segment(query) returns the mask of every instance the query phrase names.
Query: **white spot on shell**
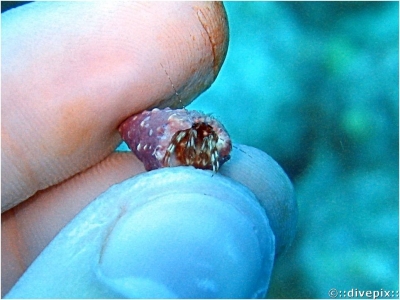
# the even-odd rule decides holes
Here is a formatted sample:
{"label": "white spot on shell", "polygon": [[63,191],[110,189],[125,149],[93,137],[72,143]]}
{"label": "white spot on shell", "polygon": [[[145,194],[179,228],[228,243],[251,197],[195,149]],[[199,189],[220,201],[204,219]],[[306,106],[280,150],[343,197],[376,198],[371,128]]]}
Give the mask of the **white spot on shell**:
{"label": "white spot on shell", "polygon": [[146,150],[148,146],[146,143],[145,146],[144,145],[143,150]]}
{"label": "white spot on shell", "polygon": [[149,136],[152,136],[153,132],[153,130],[151,128],[149,131]]}
{"label": "white spot on shell", "polygon": [[137,151],[140,151],[141,147],[141,146],[140,142],[137,146]]}
{"label": "white spot on shell", "polygon": [[163,157],[162,152],[161,154],[162,146],[158,145],[157,145],[152,154],[154,156],[159,160],[161,160]]}
{"label": "white spot on shell", "polygon": [[146,127],[146,128],[150,125],[146,122],[150,119],[150,116],[147,116],[140,124],[141,127]]}

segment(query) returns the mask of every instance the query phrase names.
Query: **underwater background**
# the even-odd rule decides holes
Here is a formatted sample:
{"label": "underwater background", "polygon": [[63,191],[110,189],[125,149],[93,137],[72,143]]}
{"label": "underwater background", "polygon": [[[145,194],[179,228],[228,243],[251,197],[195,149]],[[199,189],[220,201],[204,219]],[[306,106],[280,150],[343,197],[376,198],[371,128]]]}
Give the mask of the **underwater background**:
{"label": "underwater background", "polygon": [[[187,108],[211,113],[225,125],[235,143],[241,143],[261,149],[278,161],[293,182],[296,191],[299,209],[298,231],[291,248],[275,262],[268,298],[329,298],[328,292],[333,288],[339,291],[391,291],[398,299],[399,279],[399,38],[399,2],[225,2],[230,28],[230,42],[227,57],[216,82]],[[2,11],[9,7],[23,4],[2,2]]]}
{"label": "underwater background", "polygon": [[267,298],[329,298],[328,291],[333,288],[339,291],[392,291],[398,299],[399,277],[399,74],[399,2],[225,2],[230,28],[230,41],[227,57],[216,82],[187,108],[212,113],[224,124],[234,141],[259,148],[277,160],[292,180],[296,191],[299,209],[298,231],[291,248],[276,261]]}

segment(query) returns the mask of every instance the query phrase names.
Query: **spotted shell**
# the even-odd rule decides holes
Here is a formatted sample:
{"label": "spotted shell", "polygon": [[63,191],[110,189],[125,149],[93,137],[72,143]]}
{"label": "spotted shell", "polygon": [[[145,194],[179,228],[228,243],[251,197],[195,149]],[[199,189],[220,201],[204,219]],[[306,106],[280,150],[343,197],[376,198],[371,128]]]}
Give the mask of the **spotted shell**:
{"label": "spotted shell", "polygon": [[143,162],[147,171],[165,167],[182,166],[192,166],[202,169],[209,169],[217,172],[220,166],[229,159],[232,145],[229,135],[223,125],[214,118],[198,111],[182,109],[174,109],[166,108],[161,110],[156,108],[150,111],[145,111],[129,118],[120,125],[119,131],[123,139],[136,156]]}

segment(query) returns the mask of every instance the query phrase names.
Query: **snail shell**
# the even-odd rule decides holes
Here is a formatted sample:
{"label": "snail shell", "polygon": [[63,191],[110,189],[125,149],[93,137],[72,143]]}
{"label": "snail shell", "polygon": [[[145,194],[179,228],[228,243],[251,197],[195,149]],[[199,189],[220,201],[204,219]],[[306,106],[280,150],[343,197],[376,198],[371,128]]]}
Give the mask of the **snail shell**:
{"label": "snail shell", "polygon": [[164,167],[179,166],[192,166],[202,169],[210,169],[217,173],[220,166],[230,158],[229,154],[232,148],[230,137],[223,125],[214,118],[210,116],[197,111],[191,111],[184,109],[174,109],[166,108],[161,110],[156,108],[151,111],[145,111],[139,114],[132,116],[122,123],[119,129],[123,140],[127,143],[129,147],[144,164],[147,171]]}
{"label": "snail shell", "polygon": [[[142,174],[113,186],[91,203],[64,228],[34,262],[6,296],[10,298],[118,298],[122,297],[143,298],[259,298],[266,296],[275,256],[275,240],[289,240],[278,235],[294,236],[285,232],[296,223],[297,211],[291,187],[279,185],[275,190],[269,188],[267,193],[257,191],[258,195],[267,199],[257,199],[247,187],[221,174],[189,167],[163,168]],[[226,169],[247,176],[252,175],[243,173],[246,160],[255,160],[255,164],[265,166],[258,161],[260,151],[250,147],[239,148],[233,159],[226,164]],[[284,227],[283,231],[273,232],[271,224]],[[286,182],[279,173],[276,179],[270,177],[271,181]],[[276,173],[263,169],[265,173]],[[268,220],[270,216],[278,220]],[[237,156],[239,161],[233,163]],[[289,191],[286,195],[282,190]]]}

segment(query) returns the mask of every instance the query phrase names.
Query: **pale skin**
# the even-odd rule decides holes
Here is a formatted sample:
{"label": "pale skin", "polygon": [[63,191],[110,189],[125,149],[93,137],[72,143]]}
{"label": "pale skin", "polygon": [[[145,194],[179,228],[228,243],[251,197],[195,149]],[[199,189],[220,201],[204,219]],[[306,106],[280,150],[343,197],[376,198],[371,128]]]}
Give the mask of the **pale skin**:
{"label": "pale skin", "polygon": [[112,152],[121,141],[117,128],[127,117],[149,108],[175,104],[179,106],[190,101],[209,86],[218,74],[226,53],[228,30],[222,5],[208,2],[198,3],[137,3],[93,2],[84,4],[79,2],[70,4],[44,3],[27,4],[35,9],[4,20],[2,40],[2,296],[8,291],[37,256],[62,228],[83,208],[111,185],[145,171],[142,163],[131,153],[118,153]]}

